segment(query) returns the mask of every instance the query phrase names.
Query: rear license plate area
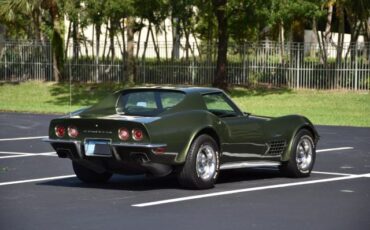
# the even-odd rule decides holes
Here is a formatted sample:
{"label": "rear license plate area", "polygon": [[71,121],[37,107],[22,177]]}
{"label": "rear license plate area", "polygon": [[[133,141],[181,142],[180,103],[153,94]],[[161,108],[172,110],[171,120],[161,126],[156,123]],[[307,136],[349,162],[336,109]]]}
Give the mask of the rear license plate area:
{"label": "rear license plate area", "polygon": [[112,155],[111,147],[110,146],[110,140],[98,139],[86,139],[84,145],[85,155],[88,156],[94,156],[107,157],[111,157]]}

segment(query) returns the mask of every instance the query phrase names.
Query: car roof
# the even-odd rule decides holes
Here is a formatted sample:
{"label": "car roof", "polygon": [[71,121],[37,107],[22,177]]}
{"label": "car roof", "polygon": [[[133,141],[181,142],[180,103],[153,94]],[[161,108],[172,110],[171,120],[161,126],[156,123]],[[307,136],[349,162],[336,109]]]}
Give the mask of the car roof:
{"label": "car roof", "polygon": [[122,90],[120,91],[125,91],[148,90],[152,89],[157,90],[172,90],[179,91],[183,92],[187,94],[200,93],[200,94],[211,93],[223,92],[221,89],[208,87],[200,87],[180,86],[172,86],[174,87],[168,86],[151,86],[147,87],[138,87],[130,88]]}

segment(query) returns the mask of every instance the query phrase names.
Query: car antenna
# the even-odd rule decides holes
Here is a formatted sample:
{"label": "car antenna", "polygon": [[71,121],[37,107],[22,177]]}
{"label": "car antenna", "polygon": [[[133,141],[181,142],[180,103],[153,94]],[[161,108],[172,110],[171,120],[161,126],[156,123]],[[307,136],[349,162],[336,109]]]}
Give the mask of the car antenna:
{"label": "car antenna", "polygon": [[71,117],[72,113],[71,114],[72,102],[72,83],[71,68],[71,63],[69,66],[69,117]]}

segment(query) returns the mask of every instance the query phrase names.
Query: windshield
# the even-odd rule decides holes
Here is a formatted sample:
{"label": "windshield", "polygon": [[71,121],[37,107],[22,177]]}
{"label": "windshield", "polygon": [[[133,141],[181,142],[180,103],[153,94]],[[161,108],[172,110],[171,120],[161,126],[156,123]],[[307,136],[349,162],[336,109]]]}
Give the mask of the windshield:
{"label": "windshield", "polygon": [[119,114],[129,115],[144,116],[156,116],[161,113],[171,108],[181,102],[185,96],[185,94],[181,92],[176,91],[156,90],[148,90],[142,91],[127,91],[122,93],[119,97],[116,107],[116,112]]}

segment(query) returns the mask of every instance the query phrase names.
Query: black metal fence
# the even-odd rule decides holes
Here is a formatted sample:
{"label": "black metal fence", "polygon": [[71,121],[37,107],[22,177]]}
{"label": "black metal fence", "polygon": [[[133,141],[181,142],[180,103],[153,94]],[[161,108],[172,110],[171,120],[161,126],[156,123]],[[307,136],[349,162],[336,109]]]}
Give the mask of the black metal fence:
{"label": "black metal fence", "polygon": [[[252,86],[263,85],[274,87],[320,89],[370,90],[370,44],[346,44],[340,49],[342,54],[338,55],[338,47],[333,45],[323,48],[311,43],[290,43],[282,44],[274,42],[262,42],[257,44],[246,44],[239,46],[230,46],[228,54],[228,81],[232,84]],[[179,46],[175,56],[173,51],[175,47],[165,44],[135,46],[132,61],[128,62],[127,49],[118,44],[110,47],[102,46],[98,47],[86,44],[75,47],[68,47],[65,51],[65,62],[63,72],[63,79],[81,82],[123,82],[127,80],[127,73],[129,68],[131,69],[136,83],[169,84],[182,84],[205,85],[210,84],[214,81],[216,49],[214,46],[188,45]],[[49,43],[23,42],[12,42],[0,43],[0,81],[14,81],[35,80],[50,81],[54,80],[52,68],[52,51]]]}

